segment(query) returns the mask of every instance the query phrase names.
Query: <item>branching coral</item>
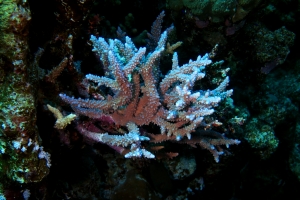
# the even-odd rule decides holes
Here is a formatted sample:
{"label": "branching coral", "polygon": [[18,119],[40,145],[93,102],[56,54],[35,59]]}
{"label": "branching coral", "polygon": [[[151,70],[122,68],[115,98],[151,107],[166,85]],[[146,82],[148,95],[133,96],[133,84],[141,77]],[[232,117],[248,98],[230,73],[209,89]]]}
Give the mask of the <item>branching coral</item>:
{"label": "branching coral", "polygon": [[[164,31],[160,36],[155,49],[148,53],[145,47],[137,49],[129,37],[127,37],[124,43],[117,39],[106,42],[104,38],[97,38],[91,35],[91,41],[93,44],[93,51],[97,53],[106,70],[106,75],[102,77],[90,74],[86,75],[85,79],[92,84],[96,84],[99,91],[97,98],[85,99],[70,97],[64,94],[60,94],[61,99],[71,105],[73,109],[77,114],[89,117],[93,119],[98,119],[104,116],[109,117],[118,126],[127,127],[128,133],[121,135],[111,135],[108,133],[98,133],[85,130],[82,125],[79,130],[82,134],[93,140],[107,144],[113,147],[126,147],[130,146],[130,150],[124,157],[142,157],[153,158],[154,155],[142,148],[141,142],[150,139],[140,133],[139,128],[144,125],[154,124],[160,127],[161,134],[166,134],[167,137],[174,138],[179,141],[186,136],[188,139],[192,139],[192,133],[197,127],[202,126],[206,127],[210,125],[204,122],[204,117],[212,114],[220,101],[232,94],[232,90],[224,90],[230,79],[226,77],[215,90],[203,90],[193,91],[193,87],[196,81],[200,80],[205,77],[204,68],[212,62],[206,53],[203,57],[199,56],[195,61],[190,60],[189,63],[179,66],[177,53],[173,53],[172,66],[172,70],[160,81],[158,71],[160,58],[165,49],[168,32]],[[215,150],[215,145],[221,145],[238,144],[239,140],[230,140],[223,137],[217,137],[220,141],[200,139],[198,144],[213,153],[216,161],[218,161],[218,155],[222,154],[222,151]],[[213,124],[218,124],[217,120],[210,123]]]}

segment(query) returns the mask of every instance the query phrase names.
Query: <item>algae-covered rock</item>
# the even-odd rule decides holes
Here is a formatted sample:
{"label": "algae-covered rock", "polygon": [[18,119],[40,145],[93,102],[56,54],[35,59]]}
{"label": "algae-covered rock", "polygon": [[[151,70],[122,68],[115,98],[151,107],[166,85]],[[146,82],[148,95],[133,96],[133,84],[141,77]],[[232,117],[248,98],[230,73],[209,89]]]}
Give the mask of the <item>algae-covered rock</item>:
{"label": "algae-covered rock", "polygon": [[0,3],[0,73],[1,75],[0,84],[0,172],[1,182],[4,182],[4,178],[22,183],[36,182],[41,180],[48,173],[50,165],[50,154],[46,153],[40,145],[41,143],[36,125],[36,107],[34,89],[31,78],[35,75],[29,72],[32,72],[32,66],[29,61],[28,32],[28,27],[31,17],[28,6],[17,1],[1,0]]}

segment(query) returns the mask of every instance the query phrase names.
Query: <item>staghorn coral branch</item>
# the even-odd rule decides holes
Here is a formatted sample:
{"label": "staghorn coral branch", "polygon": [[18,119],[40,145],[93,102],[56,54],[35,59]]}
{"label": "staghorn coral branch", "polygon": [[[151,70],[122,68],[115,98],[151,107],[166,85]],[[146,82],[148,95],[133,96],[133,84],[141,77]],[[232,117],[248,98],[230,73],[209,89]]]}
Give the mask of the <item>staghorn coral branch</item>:
{"label": "staghorn coral branch", "polygon": [[[198,126],[202,126],[206,127],[209,125],[203,122],[204,118],[214,113],[214,109],[220,101],[232,94],[232,90],[226,90],[229,80],[227,76],[215,90],[204,90],[194,91],[193,87],[196,81],[200,81],[205,75],[204,71],[206,66],[212,63],[207,53],[202,57],[199,55],[195,61],[190,60],[189,63],[179,66],[177,53],[173,53],[172,68],[166,76],[161,80],[157,72],[159,68],[159,62],[165,49],[168,34],[173,27],[160,34],[161,21],[164,14],[163,11],[153,25],[150,37],[151,41],[151,45],[155,44],[155,48],[141,48],[137,49],[129,37],[125,37],[125,42],[110,39],[107,43],[104,38],[97,38],[91,35],[91,41],[93,45],[92,51],[96,52],[104,66],[105,76],[101,77],[89,74],[86,77],[85,81],[91,81],[99,85],[96,88],[101,95],[101,99],[87,99],[73,98],[64,94],[60,94],[61,99],[70,105],[76,113],[98,120],[105,117],[112,120],[116,126],[126,127],[128,131],[126,134],[114,135],[110,133],[99,133],[91,131],[79,126],[78,130],[84,135],[92,140],[104,143],[121,152],[126,152],[125,157],[141,157],[152,158],[155,156],[140,146],[142,142],[150,139],[139,132],[139,126],[146,125],[152,123],[159,126],[163,135],[169,140],[173,140],[193,144],[198,144],[203,148],[209,150],[213,155],[217,162],[223,151],[220,145],[238,144],[240,141],[227,139],[221,135],[210,133],[208,137],[204,134],[199,137],[191,136]],[[109,94],[103,89],[102,85],[110,89]],[[197,142],[194,141],[198,138]]]}
{"label": "staghorn coral branch", "polygon": [[185,138],[178,142],[174,136],[168,137],[170,136],[164,135],[158,134],[158,135],[147,133],[147,135],[150,139],[150,142],[157,143],[161,143],[167,141],[172,141],[172,142],[188,144],[192,146],[198,145],[204,149],[210,151],[213,156],[215,161],[219,163],[219,156],[225,153],[221,147],[223,145],[225,145],[228,149],[230,144],[231,145],[237,145],[241,142],[240,141],[232,139],[225,138],[223,135],[217,132],[209,130],[205,130],[207,131],[199,131],[195,134],[193,136],[191,139],[185,139]]}
{"label": "staghorn coral branch", "polygon": [[74,114],[70,114],[66,116],[63,116],[61,112],[58,109],[51,106],[47,104],[47,108],[52,112],[56,119],[57,119],[54,127],[58,129],[63,129],[69,124],[76,118],[76,115]]}
{"label": "staghorn coral branch", "polygon": [[161,35],[161,30],[162,26],[163,18],[165,15],[164,11],[162,11],[158,16],[154,22],[151,28],[151,33],[147,33],[148,38],[149,38],[148,42],[148,46],[150,49],[154,49],[158,42]]}
{"label": "staghorn coral branch", "polygon": [[66,67],[68,63],[68,59],[66,56],[59,64],[59,65],[52,69],[46,76],[46,80],[53,83],[55,82],[57,78]]}
{"label": "staghorn coral branch", "polygon": [[[140,142],[142,141],[149,140],[149,138],[148,137],[142,136],[139,134],[139,130],[137,126],[136,125],[132,123],[128,123],[127,126],[129,133],[122,135],[110,135],[107,133],[101,133],[93,132],[89,131],[82,126],[78,124],[77,128],[83,135],[90,139],[94,141],[99,142],[106,144],[107,144],[113,148],[121,153],[125,151],[126,152],[125,157],[128,158],[139,157],[154,158],[154,155],[147,151],[147,150],[140,148]],[[123,148],[121,147],[126,147],[131,145],[130,151],[128,152]]]}

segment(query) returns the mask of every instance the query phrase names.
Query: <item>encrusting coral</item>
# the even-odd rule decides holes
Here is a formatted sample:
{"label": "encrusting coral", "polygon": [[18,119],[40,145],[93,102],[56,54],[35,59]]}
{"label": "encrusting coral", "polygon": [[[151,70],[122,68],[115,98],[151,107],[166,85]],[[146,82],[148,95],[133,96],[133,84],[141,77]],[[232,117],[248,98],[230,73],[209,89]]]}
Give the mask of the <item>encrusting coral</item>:
{"label": "encrusting coral", "polygon": [[[28,183],[39,182],[49,173],[49,169],[51,165],[50,160],[50,154],[44,151],[41,145],[40,135],[36,123],[37,118],[36,111],[35,86],[32,80],[35,78],[33,66],[30,60],[29,30],[31,18],[31,12],[26,1],[8,0],[1,0],[0,3],[0,122],[1,126],[0,131],[0,191],[2,187],[2,185],[6,187],[13,181],[23,184]],[[1,190],[0,192],[0,199],[2,199]]]}

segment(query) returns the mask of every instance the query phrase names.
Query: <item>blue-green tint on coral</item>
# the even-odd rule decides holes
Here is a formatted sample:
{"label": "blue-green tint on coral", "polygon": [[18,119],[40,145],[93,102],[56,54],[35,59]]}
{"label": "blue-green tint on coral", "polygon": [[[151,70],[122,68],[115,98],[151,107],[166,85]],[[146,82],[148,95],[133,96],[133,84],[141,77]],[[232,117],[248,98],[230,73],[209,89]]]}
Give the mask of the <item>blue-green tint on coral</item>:
{"label": "blue-green tint on coral", "polygon": [[274,132],[274,131],[271,127],[267,125],[262,121],[257,119],[258,118],[252,118],[246,125],[246,133],[245,138],[251,146],[251,147],[255,149],[259,152],[260,156],[264,159],[269,157],[277,148],[279,143],[279,140],[275,137]]}

